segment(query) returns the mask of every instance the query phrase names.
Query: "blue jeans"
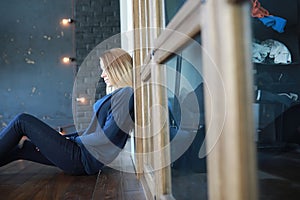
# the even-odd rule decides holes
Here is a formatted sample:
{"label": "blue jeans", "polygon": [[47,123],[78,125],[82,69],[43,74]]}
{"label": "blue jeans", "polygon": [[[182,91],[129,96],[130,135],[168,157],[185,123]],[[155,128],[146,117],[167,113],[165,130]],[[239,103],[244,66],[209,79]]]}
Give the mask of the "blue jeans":
{"label": "blue jeans", "polygon": [[[1,131],[0,136],[0,167],[13,161],[21,159],[36,162],[43,164],[57,166],[66,173],[76,175],[86,174],[81,159],[81,148],[72,140],[68,139],[42,121],[31,115],[27,114],[20,114],[11,121],[8,126]],[[19,148],[18,144],[22,136],[27,136],[31,141],[25,141],[23,147]]]}

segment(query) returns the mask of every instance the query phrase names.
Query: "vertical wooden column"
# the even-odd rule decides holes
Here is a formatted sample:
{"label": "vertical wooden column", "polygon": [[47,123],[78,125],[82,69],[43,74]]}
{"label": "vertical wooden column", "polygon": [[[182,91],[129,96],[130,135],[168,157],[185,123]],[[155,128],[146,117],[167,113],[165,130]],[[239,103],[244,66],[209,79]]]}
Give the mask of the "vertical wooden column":
{"label": "vertical wooden column", "polygon": [[133,78],[135,94],[134,96],[135,106],[135,161],[135,165],[137,173],[138,179],[140,176],[142,172],[143,174],[143,162],[142,164],[143,159],[142,156],[143,152],[142,129],[142,112],[136,112],[142,110],[142,104],[141,77],[141,69],[140,67],[141,63],[140,40],[140,31],[139,33],[140,25],[140,21],[139,17],[140,11],[140,5],[139,0],[133,0],[133,17],[134,39],[134,50],[133,61],[134,63]]}
{"label": "vertical wooden column", "polygon": [[[154,57],[150,60],[152,85],[152,103],[153,109],[151,115],[153,129],[155,133],[154,138],[154,150],[158,153],[155,153],[156,156],[155,161],[155,177],[156,191],[157,199],[166,199],[170,200],[174,199],[172,195],[172,190],[170,162],[170,152],[169,143],[170,139],[169,134],[168,111],[166,80],[166,66],[158,63],[155,59],[155,54]],[[160,0],[150,0],[150,7],[149,12],[150,22],[149,24],[151,29],[148,35],[150,44],[150,48],[151,46],[154,51],[154,44],[156,40],[159,36],[164,25],[163,26],[164,17],[162,13],[163,6],[163,2]]]}
{"label": "vertical wooden column", "polygon": [[170,149],[168,145],[170,140],[169,133],[168,112],[166,82],[165,83],[166,72],[166,68],[164,65],[160,65],[152,61],[151,67],[151,71],[153,83],[152,88],[153,89],[152,94],[153,103],[152,116],[152,124],[154,132],[154,142],[155,158],[155,173],[156,189],[157,199],[174,199],[172,196],[171,171],[170,166]]}
{"label": "vertical wooden column", "polygon": [[230,4],[228,0],[208,0],[203,4],[202,31],[202,44],[204,45],[203,58],[204,62],[203,71],[204,78],[208,89],[205,90],[205,99],[207,138],[208,170],[208,178],[209,198],[215,200],[244,200],[257,199],[256,178],[256,162],[252,107],[252,68],[250,56],[251,39],[250,18],[250,7],[248,3]]}

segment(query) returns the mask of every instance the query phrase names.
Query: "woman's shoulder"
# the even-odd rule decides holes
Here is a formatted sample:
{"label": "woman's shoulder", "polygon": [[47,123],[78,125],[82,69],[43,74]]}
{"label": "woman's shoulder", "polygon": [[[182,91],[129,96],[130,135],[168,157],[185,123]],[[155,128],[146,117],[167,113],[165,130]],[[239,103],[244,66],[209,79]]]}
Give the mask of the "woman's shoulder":
{"label": "woman's shoulder", "polygon": [[133,88],[129,86],[127,86],[120,89],[120,90],[124,92],[128,92],[133,93]]}
{"label": "woman's shoulder", "polygon": [[128,98],[132,97],[134,93],[134,89],[131,87],[123,87],[121,88],[120,88],[114,91],[111,96],[112,99],[119,99]]}
{"label": "woman's shoulder", "polygon": [[122,87],[124,88],[120,88],[116,91],[114,93],[111,97],[111,101],[110,102],[112,107],[116,108],[127,104],[132,105],[133,105],[133,96],[134,92],[133,88],[129,87]]}
{"label": "woman's shoulder", "polygon": [[133,88],[128,86],[126,87],[119,88],[118,91],[117,89],[113,95],[130,95],[128,94],[132,95],[134,92]]}

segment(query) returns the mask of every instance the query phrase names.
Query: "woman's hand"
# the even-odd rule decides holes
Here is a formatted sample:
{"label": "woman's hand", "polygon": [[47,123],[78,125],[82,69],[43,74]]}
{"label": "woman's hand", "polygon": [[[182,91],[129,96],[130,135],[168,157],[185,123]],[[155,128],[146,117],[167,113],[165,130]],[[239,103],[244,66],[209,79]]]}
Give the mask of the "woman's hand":
{"label": "woman's hand", "polygon": [[23,146],[25,141],[28,140],[29,141],[30,140],[27,136],[23,136],[20,141],[19,140],[18,147],[21,149]]}

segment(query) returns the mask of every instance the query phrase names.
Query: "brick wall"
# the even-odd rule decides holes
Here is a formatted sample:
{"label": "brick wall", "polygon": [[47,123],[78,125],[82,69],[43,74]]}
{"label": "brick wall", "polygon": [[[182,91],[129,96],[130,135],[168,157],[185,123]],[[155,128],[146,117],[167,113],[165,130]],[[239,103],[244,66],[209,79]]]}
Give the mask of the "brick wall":
{"label": "brick wall", "polygon": [[[105,84],[100,77],[99,64],[99,56],[104,50],[116,47],[120,47],[120,11],[119,0],[76,0],[75,5],[75,12],[74,16],[75,20],[75,33],[76,57],[78,72],[76,77],[74,90],[73,93],[73,110],[74,120],[77,130],[82,130],[86,128],[90,121],[92,114],[92,106],[97,99],[105,95]],[[87,100],[83,103],[76,100],[81,97],[83,97]]]}

